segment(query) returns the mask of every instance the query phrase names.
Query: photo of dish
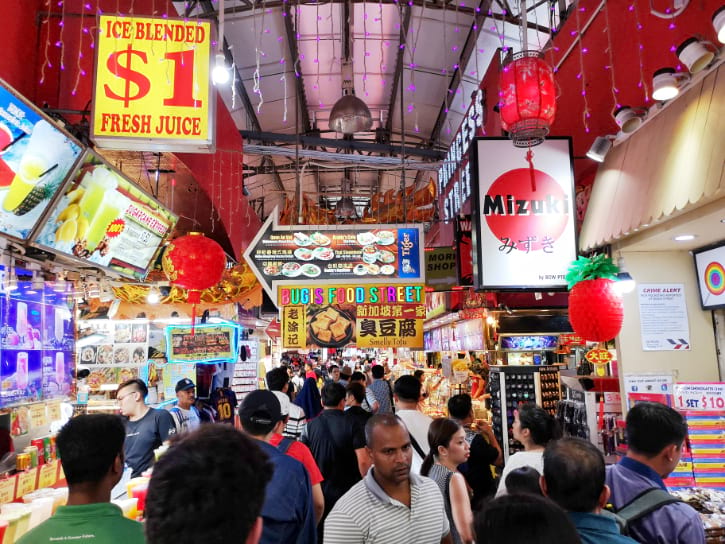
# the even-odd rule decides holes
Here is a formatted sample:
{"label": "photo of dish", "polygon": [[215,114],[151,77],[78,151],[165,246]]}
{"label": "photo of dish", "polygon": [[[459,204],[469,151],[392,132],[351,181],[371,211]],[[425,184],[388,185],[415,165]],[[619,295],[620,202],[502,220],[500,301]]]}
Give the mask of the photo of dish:
{"label": "photo of dish", "polygon": [[313,251],[304,247],[295,249],[294,254],[295,258],[305,261],[313,260],[314,256]]}
{"label": "photo of dish", "polygon": [[103,368],[101,369],[93,370],[87,378],[87,382],[91,389],[99,389],[101,385],[108,383],[113,384],[118,383],[118,368]]}
{"label": "photo of dish", "polygon": [[327,236],[319,232],[314,232],[310,237],[314,243],[320,246],[325,246],[331,244],[331,239]]}
{"label": "photo of dish", "polygon": [[368,273],[367,269],[366,264],[358,264],[353,267],[353,274],[360,276],[366,275]]}
{"label": "photo of dish", "polygon": [[144,324],[133,324],[132,327],[132,341],[136,343],[142,342],[146,342],[147,338],[147,333],[148,327]]}
{"label": "photo of dish", "polygon": [[308,246],[313,244],[313,240],[306,234],[301,232],[296,232],[298,233],[294,233],[294,241],[296,245],[301,246]]}
{"label": "photo of dish", "polygon": [[380,273],[380,268],[377,264],[367,263],[364,266],[366,267],[367,273],[372,275],[376,275]]}
{"label": "photo of dish", "polygon": [[271,276],[275,276],[279,275],[282,271],[282,266],[278,263],[268,263],[263,269],[264,274]]}
{"label": "photo of dish", "polygon": [[318,277],[321,273],[321,268],[314,264],[309,263],[302,265],[301,270],[302,274],[308,277]]}
{"label": "photo of dish", "polygon": [[357,234],[357,240],[359,244],[363,246],[367,246],[376,243],[377,237],[373,233],[369,232],[365,232]]}
{"label": "photo of dish", "polygon": [[380,270],[381,274],[388,275],[392,275],[395,271],[395,267],[391,265],[381,265]]}
{"label": "photo of dish", "polygon": [[103,346],[98,346],[96,360],[97,364],[113,364],[113,345],[101,345]]}
{"label": "photo of dish", "polygon": [[125,343],[131,341],[131,329],[130,325],[126,324],[116,324],[114,338],[116,342]]}
{"label": "photo of dish", "polygon": [[351,340],[354,330],[354,319],[345,311],[329,306],[314,313],[309,320],[309,336],[314,343],[322,347],[340,347],[345,345]]}
{"label": "photo of dish", "polygon": [[328,261],[334,258],[335,254],[334,250],[326,247],[317,247],[312,252],[315,258],[321,260]]}
{"label": "photo of dish", "polygon": [[95,362],[96,358],[96,346],[87,346],[82,349],[81,354],[81,362],[87,364]]}
{"label": "photo of dish", "polygon": [[123,368],[119,369],[118,376],[118,382],[124,382],[128,380],[133,379],[138,377],[138,370],[135,368]]}
{"label": "photo of dish", "polygon": [[382,249],[378,250],[377,259],[385,264],[390,264],[395,262],[396,256],[392,251]]}
{"label": "photo of dish", "polygon": [[287,262],[282,267],[282,275],[289,277],[296,277],[300,274],[301,266],[298,262]]}
{"label": "photo of dish", "polygon": [[395,233],[391,231],[379,231],[377,234],[377,243],[381,245],[392,245],[395,241]]}
{"label": "photo of dish", "polygon": [[116,364],[124,364],[128,363],[130,358],[129,356],[129,352],[128,348],[124,347],[118,347],[114,349],[113,362]]}

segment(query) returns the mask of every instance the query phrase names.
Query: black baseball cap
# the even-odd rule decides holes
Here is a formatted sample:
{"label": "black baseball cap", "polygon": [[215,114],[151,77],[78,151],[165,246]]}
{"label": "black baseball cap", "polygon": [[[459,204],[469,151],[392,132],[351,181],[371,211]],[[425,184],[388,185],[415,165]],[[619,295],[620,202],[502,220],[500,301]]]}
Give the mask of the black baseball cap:
{"label": "black baseball cap", "polygon": [[182,390],[187,390],[195,388],[195,384],[194,383],[191,379],[187,378],[182,378],[184,379],[179,380],[176,385],[175,387],[175,391],[178,392]]}
{"label": "black baseball cap", "polygon": [[259,425],[273,425],[282,419],[281,407],[279,401],[273,392],[268,390],[256,390],[247,394],[244,398],[239,411],[239,415],[242,420],[246,420]]}

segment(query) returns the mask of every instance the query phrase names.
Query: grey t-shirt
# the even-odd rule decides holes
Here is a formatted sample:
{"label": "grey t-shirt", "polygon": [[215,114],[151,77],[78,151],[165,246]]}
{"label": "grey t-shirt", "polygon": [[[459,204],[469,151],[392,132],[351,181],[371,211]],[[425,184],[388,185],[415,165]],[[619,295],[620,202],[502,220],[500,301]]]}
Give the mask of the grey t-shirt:
{"label": "grey t-shirt", "polygon": [[154,456],[153,450],[157,448],[171,435],[176,432],[172,416],[165,410],[152,408],[138,421],[126,421],[126,437],[124,447],[124,452],[126,463],[132,470],[132,477],[138,476],[153,464]]}

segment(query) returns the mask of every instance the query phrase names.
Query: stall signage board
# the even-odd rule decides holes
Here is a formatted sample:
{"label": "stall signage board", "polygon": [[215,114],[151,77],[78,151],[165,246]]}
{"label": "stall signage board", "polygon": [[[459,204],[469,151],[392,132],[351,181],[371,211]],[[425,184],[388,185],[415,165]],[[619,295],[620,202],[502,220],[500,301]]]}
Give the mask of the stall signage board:
{"label": "stall signage board", "polygon": [[684,288],[684,284],[640,284],[637,286],[640,317],[642,347],[643,351],[687,351],[691,349],[689,327]]}
{"label": "stall signage board", "polygon": [[18,475],[18,480],[16,494],[16,498],[19,498],[35,490],[37,481],[38,471],[38,467],[35,467],[23,472]]}
{"label": "stall signage board", "polygon": [[213,92],[209,70],[211,51],[211,24],[208,20],[136,17],[132,16],[101,15],[98,22],[91,135],[92,140],[101,148],[147,151],[213,152],[215,137],[214,117],[216,100]]}
{"label": "stall signage board", "polygon": [[191,325],[171,325],[166,327],[166,336],[168,349],[167,354],[168,361],[174,363],[185,363],[231,362],[236,362],[238,355],[238,326],[229,324],[204,324],[195,326],[193,335]]}
{"label": "stall signage board", "polygon": [[49,487],[56,483],[57,479],[58,469],[57,465],[57,461],[52,461],[52,462],[45,464],[40,467],[40,471],[38,483],[38,488],[42,489],[43,488]]}
{"label": "stall signage board", "polygon": [[719,412],[725,410],[725,383],[718,382],[702,383],[692,382],[694,383],[676,383],[674,386],[674,394],[675,408],[683,410],[716,411]]}
{"label": "stall signage board", "polygon": [[673,387],[674,379],[672,374],[665,374],[654,373],[650,374],[625,374],[623,379],[624,387],[623,391],[626,397],[628,407],[631,399],[630,395],[671,395],[673,391]]}
{"label": "stall signage board", "polygon": [[295,285],[308,280],[311,284],[328,283],[353,283],[357,285],[424,282],[425,278],[423,242],[424,234],[421,225],[403,227],[396,225],[347,225],[326,228],[308,225],[287,226],[278,224],[278,210],[276,207],[245,252],[244,257],[277,307],[281,305],[277,299],[277,287],[287,284]]}
{"label": "stall signage board", "polygon": [[14,501],[17,481],[17,475],[16,475],[0,480],[0,504],[4,504],[9,503]]}
{"label": "stall signage board", "polygon": [[[277,299],[282,307],[283,346],[287,348],[298,347],[313,348],[317,347],[338,348],[351,344],[361,347],[394,347],[423,348],[423,323],[425,319],[425,288],[422,284],[396,285],[335,285],[313,287],[302,284],[298,285],[286,285],[278,287]],[[300,308],[305,310],[291,316],[289,308]]]}
{"label": "stall signage board", "polygon": [[456,251],[451,248],[427,248],[425,251],[426,273],[426,285],[436,291],[448,291],[458,285],[457,264],[457,260]]}
{"label": "stall signage board", "polygon": [[526,159],[532,150],[514,147],[510,140],[501,138],[477,138],[472,148],[472,158],[474,166],[474,285],[479,289],[564,289],[567,285],[565,277],[569,265],[576,257],[575,215],[573,205],[574,184],[571,143],[571,138],[551,138],[534,148],[532,161]]}
{"label": "stall signage board", "polygon": [[47,424],[46,409],[46,405],[42,403],[32,404],[29,409],[29,413],[31,425],[31,428],[38,428],[43,426]]}

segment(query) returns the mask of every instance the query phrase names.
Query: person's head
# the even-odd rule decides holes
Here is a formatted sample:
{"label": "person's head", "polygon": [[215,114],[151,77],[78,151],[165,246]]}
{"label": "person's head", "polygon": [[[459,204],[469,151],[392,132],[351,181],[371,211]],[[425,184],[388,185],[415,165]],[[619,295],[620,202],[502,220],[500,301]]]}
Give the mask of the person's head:
{"label": "person's head", "polygon": [[145,404],[145,398],[149,392],[146,385],[140,378],[134,378],[121,383],[118,387],[116,393],[116,397],[120,407],[121,414],[125,416],[131,416],[137,414]]}
{"label": "person's head", "polygon": [[384,377],[385,373],[384,367],[381,365],[376,365],[374,366],[373,366],[371,371],[373,379],[381,379]]}
{"label": "person's head", "polygon": [[289,418],[290,408],[291,404],[291,400],[288,394],[284,392],[280,391],[271,391],[275,396],[279,402],[280,406],[281,419],[278,423],[274,430],[276,432],[281,432],[283,429]]}
{"label": "person's head", "polygon": [[304,367],[305,371],[311,371],[313,367],[311,363],[309,362],[305,362]]}
{"label": "person's head", "polygon": [[449,416],[452,418],[462,422],[468,422],[473,420],[473,408],[471,396],[467,394],[458,394],[449,398],[448,405]]}
{"label": "person's head", "polygon": [[343,379],[349,382],[352,374],[352,371],[349,366],[344,366],[341,370],[341,379]]}
{"label": "person's head", "polygon": [[413,375],[403,375],[395,381],[394,388],[395,397],[397,402],[416,404],[418,403],[421,397],[421,392],[422,384]]}
{"label": "person's head", "polygon": [[553,542],[560,544],[577,544],[581,543],[576,529],[566,512],[554,503],[544,497],[531,494],[507,494],[487,503],[473,521],[477,544],[499,544],[503,542],[507,544],[549,544]]}
{"label": "person's head", "polygon": [[543,454],[544,471],[541,483],[543,492],[565,510],[577,512],[596,512],[605,505],[609,496],[609,491],[605,484],[605,462],[602,453],[590,442],[576,437],[569,437],[549,442]]}
{"label": "person's head", "polygon": [[683,417],[676,411],[662,404],[654,402],[641,402],[634,405],[629,411],[626,418],[626,432],[628,448],[628,456],[637,458],[650,466],[664,478],[675,468],[680,459],[682,446],[687,430]]}
{"label": "person's head", "polygon": [[550,440],[559,438],[562,434],[558,423],[555,418],[542,408],[532,403],[526,403],[520,405],[515,412],[515,417],[513,425],[513,437],[524,445],[526,449],[538,446],[545,446]]}
{"label": "person's head", "polygon": [[414,371],[413,375],[416,379],[422,383],[425,381],[425,373],[422,369],[418,369]]}
{"label": "person's head", "polygon": [[330,376],[334,382],[338,382],[340,378],[340,370],[338,366],[333,364],[329,366],[328,372]]}
{"label": "person's head", "polygon": [[59,454],[63,460],[63,469],[71,492],[76,488],[84,484],[91,486],[106,485],[110,496],[110,490],[120,479],[123,473],[124,456],[123,449],[126,432],[123,422],[117,415],[103,414],[93,414],[89,415],[80,415],[71,419],[62,427],[57,436],[56,443]]}
{"label": "person's head", "polygon": [[272,477],[273,469],[266,456],[254,442],[229,425],[203,425],[196,431],[182,435],[155,464],[146,499],[145,530],[148,544],[175,544],[179,542],[221,542],[230,541],[251,544],[258,542],[262,528],[260,513],[264,500],[266,486]]}
{"label": "person's head", "polygon": [[431,468],[436,460],[447,466],[457,466],[467,461],[470,451],[470,447],[465,438],[465,431],[459,423],[449,418],[440,418],[433,420],[429,427],[428,436],[429,451],[422,464],[421,470],[421,474],[427,476]]}
{"label": "person's head", "polygon": [[183,378],[176,383],[175,390],[178,401],[177,404],[180,408],[188,410],[195,401],[195,384],[190,378]]}
{"label": "person's head", "polygon": [[266,373],[266,381],[268,389],[272,391],[280,391],[284,392],[289,383],[289,375],[285,367],[279,367],[273,369]]}
{"label": "person's head", "polygon": [[328,382],[322,387],[321,394],[322,405],[326,408],[330,408],[343,409],[346,393],[345,388],[342,384],[335,382]]}
{"label": "person's head", "polygon": [[359,383],[365,385],[367,380],[366,379],[365,375],[361,372],[360,371],[356,371],[352,373],[349,381],[352,383]]}
{"label": "person's head", "polygon": [[365,399],[365,387],[361,384],[356,382],[352,382],[347,385],[346,390],[346,406],[360,406]]}
{"label": "person's head", "polygon": [[401,419],[393,414],[376,414],[369,419],[365,426],[366,450],[374,467],[376,480],[393,485],[398,485],[408,480],[412,463],[413,451],[409,433]]}
{"label": "person's head", "polygon": [[274,393],[268,390],[256,390],[246,395],[239,409],[239,415],[242,427],[248,434],[256,438],[265,440],[283,418],[280,403]]}
{"label": "person's head", "polygon": [[506,489],[509,494],[522,493],[528,493],[538,495],[542,495],[540,484],[540,472],[531,466],[523,466],[510,471],[505,480]]}

